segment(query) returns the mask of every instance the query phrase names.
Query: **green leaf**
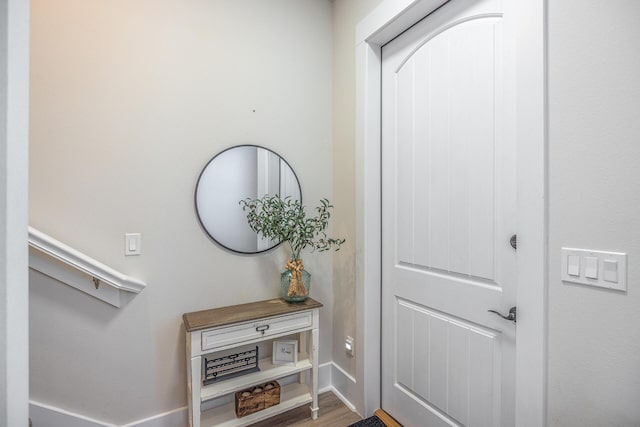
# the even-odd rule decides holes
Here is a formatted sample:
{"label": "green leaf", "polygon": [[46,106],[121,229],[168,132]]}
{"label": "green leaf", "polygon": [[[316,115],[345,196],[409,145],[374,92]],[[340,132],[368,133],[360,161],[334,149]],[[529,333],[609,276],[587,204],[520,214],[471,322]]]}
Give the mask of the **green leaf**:
{"label": "green leaf", "polygon": [[240,201],[243,211],[247,212],[247,220],[251,229],[263,238],[289,243],[292,253],[292,259],[299,259],[300,251],[307,247],[311,247],[312,251],[324,252],[333,249],[338,251],[346,239],[327,238],[325,233],[331,214],[330,209],[334,209],[327,198],[320,199],[320,205],[314,209],[318,214],[314,217],[307,218],[304,207],[299,200],[294,200],[289,197],[282,199],[278,195],[272,196],[266,195],[261,198],[255,199],[248,198]]}

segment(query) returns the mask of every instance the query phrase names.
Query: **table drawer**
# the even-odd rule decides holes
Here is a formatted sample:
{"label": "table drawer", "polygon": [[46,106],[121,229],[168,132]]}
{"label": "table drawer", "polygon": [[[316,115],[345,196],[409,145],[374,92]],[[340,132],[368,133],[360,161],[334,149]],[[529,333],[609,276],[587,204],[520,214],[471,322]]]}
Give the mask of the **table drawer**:
{"label": "table drawer", "polygon": [[237,345],[247,341],[258,339],[272,335],[298,331],[312,326],[312,311],[307,311],[293,314],[254,321],[227,327],[222,327],[202,332],[202,351],[223,347],[229,345]]}

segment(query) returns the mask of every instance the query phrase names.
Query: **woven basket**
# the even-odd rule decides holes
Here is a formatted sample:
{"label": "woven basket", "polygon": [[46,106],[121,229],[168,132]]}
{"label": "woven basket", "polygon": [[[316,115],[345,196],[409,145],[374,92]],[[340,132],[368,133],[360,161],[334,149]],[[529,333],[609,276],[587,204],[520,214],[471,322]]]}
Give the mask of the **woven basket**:
{"label": "woven basket", "polygon": [[277,381],[273,381],[265,384],[264,385],[265,409],[280,403],[281,389],[280,385]]}
{"label": "woven basket", "polygon": [[267,383],[258,385],[247,389],[241,390],[235,393],[235,413],[238,418],[243,417],[262,410],[278,404],[280,403],[280,394],[281,388],[277,381],[272,381]]}

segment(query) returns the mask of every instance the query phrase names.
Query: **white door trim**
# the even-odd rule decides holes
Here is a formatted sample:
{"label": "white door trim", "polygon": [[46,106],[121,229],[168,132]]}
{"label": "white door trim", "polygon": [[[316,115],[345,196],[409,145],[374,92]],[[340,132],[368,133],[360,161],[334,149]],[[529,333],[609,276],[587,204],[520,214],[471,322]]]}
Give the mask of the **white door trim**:
{"label": "white door trim", "polygon": [[18,0],[9,0],[0,5],[0,42],[3,48],[0,57],[0,149],[0,202],[0,299],[0,425],[17,426],[28,426],[29,372],[29,347],[28,254],[27,237],[28,215],[28,144],[29,102],[29,28],[30,6],[28,1]]}
{"label": "white door trim", "polygon": [[[518,0],[517,5],[517,131],[518,202],[518,315],[516,362],[516,421],[518,426],[544,426],[546,418],[546,306],[547,203],[546,170],[547,111],[546,98],[546,2],[537,0]],[[385,0],[356,27],[356,215],[358,219],[356,239],[356,298],[357,336],[360,342],[357,360],[358,395],[352,398],[359,413],[368,416],[380,405],[381,243],[381,157],[381,117],[381,47],[442,4],[446,0]]]}

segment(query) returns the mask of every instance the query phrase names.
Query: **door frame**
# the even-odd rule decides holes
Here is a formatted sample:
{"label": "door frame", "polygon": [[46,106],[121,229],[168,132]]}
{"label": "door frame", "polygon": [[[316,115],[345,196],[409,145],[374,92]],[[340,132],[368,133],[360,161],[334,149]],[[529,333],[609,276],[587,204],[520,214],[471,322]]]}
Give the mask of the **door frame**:
{"label": "door frame", "polygon": [[30,3],[22,0],[8,0],[0,8],[0,42],[3,48],[0,54],[0,109],[2,116],[0,120],[0,150],[4,154],[0,159],[0,202],[3,212],[0,216],[0,315],[2,319],[0,335],[0,378],[4,379],[0,383],[0,425],[27,426],[29,418],[29,361],[28,238],[28,134],[29,112],[29,53]]}
{"label": "door frame", "polygon": [[[546,355],[547,333],[546,298],[547,290],[547,152],[546,1],[532,0],[518,0],[515,13],[517,36],[516,132],[517,156],[518,291],[517,302],[519,316],[516,332],[516,426],[543,427],[546,423]],[[381,4],[359,23],[356,30],[356,219],[356,332],[360,343],[356,358],[357,390],[353,400],[359,413],[369,417],[380,406],[381,398],[381,193],[381,47],[438,7],[447,0],[383,0]]]}

